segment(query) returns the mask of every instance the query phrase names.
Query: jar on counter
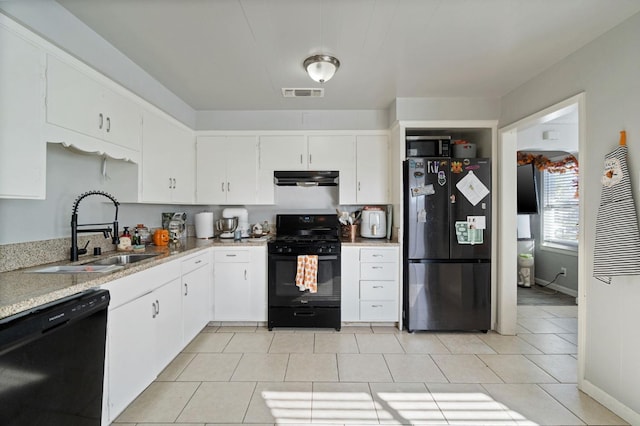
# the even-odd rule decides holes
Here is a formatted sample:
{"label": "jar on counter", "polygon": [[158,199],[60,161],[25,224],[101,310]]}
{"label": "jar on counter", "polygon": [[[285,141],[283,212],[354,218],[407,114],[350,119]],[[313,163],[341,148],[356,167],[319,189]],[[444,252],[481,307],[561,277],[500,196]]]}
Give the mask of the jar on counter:
{"label": "jar on counter", "polygon": [[140,244],[149,245],[152,243],[152,236],[148,228],[142,224],[136,224],[136,229],[140,238]]}

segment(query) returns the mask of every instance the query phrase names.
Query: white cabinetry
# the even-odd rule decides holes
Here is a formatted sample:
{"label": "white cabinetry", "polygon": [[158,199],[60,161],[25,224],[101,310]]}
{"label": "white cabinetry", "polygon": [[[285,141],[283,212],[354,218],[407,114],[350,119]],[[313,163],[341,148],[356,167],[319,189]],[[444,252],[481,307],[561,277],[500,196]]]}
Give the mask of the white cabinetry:
{"label": "white cabinetry", "polygon": [[359,257],[360,251],[359,247],[353,246],[342,245],[341,252],[341,321],[346,322],[360,321],[360,317],[359,272]]}
{"label": "white cabinetry", "polygon": [[214,252],[214,321],[267,321],[266,247],[226,248],[215,247]]}
{"label": "white cabinetry", "polygon": [[108,283],[103,287],[109,290],[112,296],[108,318],[107,387],[107,405],[109,422],[113,421],[127,405],[153,381],[157,375],[179,352],[183,346],[180,263],[172,262]]}
{"label": "white cabinetry", "polygon": [[398,270],[399,258],[399,248],[395,246],[391,247],[357,247],[343,246],[341,255],[342,273],[342,315],[343,321],[394,322],[399,321],[399,306],[400,294]]}
{"label": "white cabinetry", "polygon": [[207,250],[206,252],[182,261],[182,288],[183,310],[183,325],[184,345],[188,343],[199,333],[212,317],[212,310],[210,302],[211,287],[213,276],[211,256],[212,250]]}
{"label": "white cabinetry", "polygon": [[281,136],[260,136],[260,201],[264,203],[274,203],[273,170],[336,170],[340,172],[339,197],[340,204],[354,204],[356,199],[355,139],[353,135],[285,135]]}
{"label": "white cabinetry", "polygon": [[[117,86],[107,87],[96,73],[82,71],[52,55],[47,55],[47,82],[46,119],[48,123],[106,142],[111,143],[135,152],[140,152],[141,130],[141,107],[135,102],[117,91]],[[83,141],[79,145],[73,141],[53,141],[73,143],[81,149],[91,151],[96,149],[109,153],[111,148],[102,144],[95,145],[88,141]],[[90,143],[89,147],[84,148],[83,143]],[[122,158],[119,154],[115,154],[115,158]]]}
{"label": "white cabinetry", "polygon": [[385,204],[389,203],[389,159],[388,136],[384,135],[362,135],[356,137],[357,179],[357,185],[356,204]]}
{"label": "white cabinetry", "polygon": [[197,204],[255,204],[257,191],[257,136],[199,136],[196,143],[197,197]]}
{"label": "white cabinetry", "polygon": [[43,109],[44,77],[44,51],[24,36],[24,31],[0,14],[0,54],[2,58],[0,66],[0,198],[44,199],[46,190],[46,141],[42,138],[41,130],[44,119]]}
{"label": "white cabinetry", "polygon": [[177,123],[172,122],[169,118],[163,117],[148,111],[144,111],[143,120],[142,184],[140,201],[154,203],[193,203],[195,195],[195,174],[193,168],[195,160],[194,137],[192,131]]}

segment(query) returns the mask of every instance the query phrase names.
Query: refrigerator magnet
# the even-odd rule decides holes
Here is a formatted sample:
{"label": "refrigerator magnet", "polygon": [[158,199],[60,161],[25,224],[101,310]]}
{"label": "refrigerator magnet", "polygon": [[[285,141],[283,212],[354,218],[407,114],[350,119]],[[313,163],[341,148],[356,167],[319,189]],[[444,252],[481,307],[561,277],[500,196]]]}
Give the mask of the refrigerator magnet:
{"label": "refrigerator magnet", "polygon": [[467,175],[463,178],[456,184],[456,188],[464,195],[473,206],[475,206],[485,197],[491,192],[488,189],[478,178],[472,171],[469,171]]}
{"label": "refrigerator magnet", "polygon": [[486,217],[484,216],[467,216],[467,221],[469,229],[473,229],[480,230],[486,229]]}
{"label": "refrigerator magnet", "polygon": [[435,194],[435,190],[433,184],[427,184],[429,185],[424,185],[416,187],[411,188],[411,195],[414,197],[420,196],[431,195]]}

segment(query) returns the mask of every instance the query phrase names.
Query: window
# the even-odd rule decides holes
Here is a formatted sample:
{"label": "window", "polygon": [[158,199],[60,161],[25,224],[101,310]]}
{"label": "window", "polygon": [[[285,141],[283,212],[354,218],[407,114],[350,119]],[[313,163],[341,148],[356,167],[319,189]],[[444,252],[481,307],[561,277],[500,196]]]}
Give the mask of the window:
{"label": "window", "polygon": [[543,205],[541,221],[542,227],[543,245],[577,251],[578,237],[579,205],[577,190],[578,170],[567,168],[565,173],[542,171],[543,189]]}

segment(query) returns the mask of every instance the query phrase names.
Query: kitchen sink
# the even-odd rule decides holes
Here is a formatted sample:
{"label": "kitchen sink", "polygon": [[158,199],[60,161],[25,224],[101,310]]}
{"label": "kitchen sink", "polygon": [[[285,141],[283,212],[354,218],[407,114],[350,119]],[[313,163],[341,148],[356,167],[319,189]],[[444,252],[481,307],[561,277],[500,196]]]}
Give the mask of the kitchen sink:
{"label": "kitchen sink", "polygon": [[86,263],[82,266],[90,265],[94,265],[98,266],[105,265],[125,265],[138,262],[144,260],[152,258],[159,254],[122,254],[101,259]]}
{"label": "kitchen sink", "polygon": [[122,265],[98,265],[86,264],[84,265],[77,265],[55,266],[46,267],[27,271],[29,273],[40,273],[63,274],[97,273],[109,273],[122,268]]}

